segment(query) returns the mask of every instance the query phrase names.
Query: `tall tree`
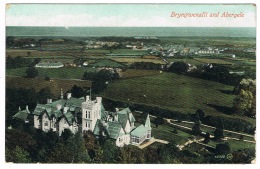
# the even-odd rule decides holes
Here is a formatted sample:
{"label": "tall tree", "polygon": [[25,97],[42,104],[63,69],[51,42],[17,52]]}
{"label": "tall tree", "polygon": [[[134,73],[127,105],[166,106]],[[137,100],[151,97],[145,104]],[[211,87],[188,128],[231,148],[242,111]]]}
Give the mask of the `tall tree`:
{"label": "tall tree", "polygon": [[198,119],[196,119],[192,128],[192,134],[195,135],[200,135],[201,133],[201,128],[200,130],[201,124],[201,120],[200,122],[199,117],[196,118]]}
{"label": "tall tree", "polygon": [[29,153],[20,147],[18,146],[16,146],[15,149],[10,152],[11,159],[8,159],[12,162],[17,163],[30,163],[31,161],[29,154]]}
{"label": "tall tree", "polygon": [[179,61],[176,62],[175,62],[169,67],[169,71],[179,74],[186,73],[187,72],[189,67],[187,63]]}
{"label": "tall tree", "polygon": [[222,121],[223,120],[219,120],[217,124],[216,128],[214,132],[214,137],[216,140],[220,140],[220,139],[224,138],[224,134],[223,129],[224,129],[224,125]]}
{"label": "tall tree", "polygon": [[52,95],[51,91],[49,87],[44,87],[46,88],[42,88],[38,93],[37,96],[39,103],[46,104],[47,100],[47,99],[51,99],[53,97],[53,93]]}
{"label": "tall tree", "polygon": [[27,69],[26,70],[27,77],[32,78],[36,78],[34,77],[38,76],[38,70],[37,69],[33,67],[30,67]]}

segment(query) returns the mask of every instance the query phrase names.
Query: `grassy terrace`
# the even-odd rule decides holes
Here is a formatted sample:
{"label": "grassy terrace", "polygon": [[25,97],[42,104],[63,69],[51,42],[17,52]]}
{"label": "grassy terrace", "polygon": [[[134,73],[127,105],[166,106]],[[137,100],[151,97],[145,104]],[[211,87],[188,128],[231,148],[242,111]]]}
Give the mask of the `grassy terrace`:
{"label": "grassy terrace", "polygon": [[[229,91],[233,90],[234,86],[225,85],[220,83],[179,75],[173,73],[169,73],[163,72],[164,73],[153,76],[140,77],[116,81],[109,84],[108,88],[102,93],[102,96],[108,98],[115,100],[126,102],[142,104],[153,106],[157,106],[161,108],[178,111],[184,113],[195,113],[196,110],[200,108],[208,115],[223,116],[232,118],[236,117],[235,115],[229,115],[229,110],[232,106],[235,95],[228,94],[224,91]],[[243,117],[245,120],[249,121],[255,125],[255,120],[253,119]],[[242,117],[237,116],[238,119]]]}
{"label": "grassy terrace", "polygon": [[168,141],[172,141],[176,143],[177,144],[182,144],[186,142],[187,140],[192,138],[192,135],[189,134],[185,132],[178,130],[178,133],[174,133],[173,131],[175,128],[171,126],[165,124],[163,125],[159,125],[156,129],[155,125],[152,124],[152,136],[156,138]]}

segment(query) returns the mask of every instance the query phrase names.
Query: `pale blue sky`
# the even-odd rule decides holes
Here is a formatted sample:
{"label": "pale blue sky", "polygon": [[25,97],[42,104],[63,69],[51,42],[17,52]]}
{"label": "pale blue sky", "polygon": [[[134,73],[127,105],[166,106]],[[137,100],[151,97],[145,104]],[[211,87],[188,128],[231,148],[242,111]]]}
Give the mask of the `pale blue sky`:
{"label": "pale blue sky", "polygon": [[[170,4],[95,4],[13,4],[6,10],[6,21],[7,25],[16,26],[150,26],[193,26],[197,24],[201,26],[226,26],[233,27],[240,26],[245,27],[250,26],[255,26],[255,7],[252,5],[202,5],[196,4],[192,5]],[[180,19],[170,18],[171,12],[181,13],[218,12],[240,13],[241,12],[245,13],[245,17],[236,19],[232,18],[198,18],[197,20],[193,18],[185,18],[187,19],[179,18]]]}

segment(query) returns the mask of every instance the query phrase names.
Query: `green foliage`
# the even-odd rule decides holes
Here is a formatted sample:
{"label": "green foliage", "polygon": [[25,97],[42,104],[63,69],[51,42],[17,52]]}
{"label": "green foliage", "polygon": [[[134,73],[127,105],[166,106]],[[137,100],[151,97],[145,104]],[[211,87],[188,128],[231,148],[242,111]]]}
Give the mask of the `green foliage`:
{"label": "green foliage", "polygon": [[22,57],[19,56],[14,58],[9,56],[6,59],[6,68],[9,69],[19,68],[31,65],[32,62],[31,59],[26,59]]}
{"label": "green foliage", "polygon": [[116,147],[115,140],[106,140],[102,147],[103,151],[102,162],[105,163],[114,163],[116,162],[115,159],[117,157],[118,149],[120,148]]}
{"label": "green foliage", "polygon": [[83,88],[79,87],[76,85],[74,85],[71,89],[70,91],[72,95],[72,97],[79,98],[84,96],[84,92]]}
{"label": "green foliage", "polygon": [[179,150],[175,143],[174,142],[170,142],[166,145],[162,145],[164,146],[159,147],[159,152],[160,162],[163,163],[169,164],[180,163],[178,156],[179,154]]}
{"label": "green foliage", "polygon": [[68,140],[66,144],[69,156],[71,156],[72,163],[85,163],[90,161],[90,158],[84,144],[83,138],[79,132],[74,135],[71,136]]}
{"label": "green foliage", "polygon": [[48,157],[48,162],[53,163],[86,163],[90,162],[90,158],[84,144],[84,142],[82,137],[79,132],[74,135],[70,135],[70,136],[66,142],[59,142],[52,152],[50,153],[50,157]]}
{"label": "green foliage", "polygon": [[242,115],[246,115],[251,117],[255,117],[256,113],[256,81],[251,79],[242,79],[242,80],[238,86],[233,90],[238,94],[234,100],[233,106],[237,114]]}
{"label": "green foliage", "polygon": [[160,125],[164,124],[164,120],[162,116],[160,115],[158,116],[154,119],[154,122],[156,126],[157,128],[159,124]]}
{"label": "green foliage", "polygon": [[201,133],[201,128],[200,130],[201,125],[201,121],[199,120],[197,121],[195,121],[194,124],[192,128],[192,134],[195,135],[200,135]]}
{"label": "green foliage", "polygon": [[26,69],[26,73],[28,78],[36,78],[34,77],[38,76],[38,70],[34,67],[28,67],[30,68]]}
{"label": "green foliage", "polygon": [[118,163],[127,164],[141,164],[145,163],[144,152],[140,149],[136,147],[132,146],[126,146],[124,147],[119,149],[117,160]]}
{"label": "green foliage", "polygon": [[214,139],[219,140],[223,138],[224,138],[224,134],[223,129],[224,129],[224,125],[222,120],[218,120],[216,128],[214,132]]}
{"label": "green foliage", "polygon": [[49,99],[53,98],[53,93],[52,95],[51,91],[49,87],[44,87],[46,88],[43,88],[38,92],[37,96],[39,103],[44,104],[48,103],[47,102],[47,99]]}
{"label": "green foliage", "polygon": [[185,73],[187,72],[189,67],[187,63],[180,61],[176,61],[178,62],[175,62],[170,66],[168,71],[173,72],[179,74]]}
{"label": "green foliage", "polygon": [[6,157],[7,162],[22,163],[30,163],[31,161],[30,156],[29,158],[29,153],[23,149],[18,146],[16,146],[14,150],[10,151],[7,148],[7,159]]}
{"label": "green foliage", "polygon": [[61,139],[65,142],[68,141],[69,138],[72,137],[72,132],[68,129],[64,129],[64,130],[61,135]]}
{"label": "green foliage", "polygon": [[215,154],[220,155],[225,155],[231,152],[231,148],[228,142],[224,142],[226,143],[221,143],[216,145],[216,147]]}
{"label": "green foliage", "polygon": [[207,132],[204,137],[204,141],[202,141],[206,144],[208,144],[210,141],[210,134],[211,133]]}

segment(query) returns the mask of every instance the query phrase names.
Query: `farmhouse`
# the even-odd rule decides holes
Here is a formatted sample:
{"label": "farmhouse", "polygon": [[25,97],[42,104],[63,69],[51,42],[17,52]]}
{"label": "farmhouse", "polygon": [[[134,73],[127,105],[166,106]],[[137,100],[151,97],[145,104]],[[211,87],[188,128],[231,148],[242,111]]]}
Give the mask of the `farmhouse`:
{"label": "farmhouse", "polygon": [[35,67],[40,68],[60,68],[64,66],[61,62],[41,62],[37,64],[36,63]]}
{"label": "farmhouse", "polygon": [[[71,97],[71,93],[68,93],[66,99],[63,98],[63,93],[61,90],[61,96],[59,100],[52,102],[52,99],[47,99],[47,104],[37,104],[35,109],[31,114],[28,109],[22,111],[20,110],[12,117],[21,119],[26,122],[29,115],[33,116],[34,127],[43,131],[47,132],[51,130],[57,132],[61,136],[64,129],[68,129],[74,134],[79,131],[83,132],[87,131],[91,131],[98,137],[102,135],[110,138],[115,140],[115,144],[119,147],[124,147],[122,146],[131,144],[136,145],[140,145],[143,141],[151,139],[151,127],[149,115],[147,117],[144,125],[135,126],[135,118],[132,112],[129,108],[118,109],[114,112],[106,111],[102,103],[102,98],[97,96],[95,100],[91,100],[90,96],[83,97],[78,99]],[[80,125],[77,117],[81,115],[82,125]]]}

